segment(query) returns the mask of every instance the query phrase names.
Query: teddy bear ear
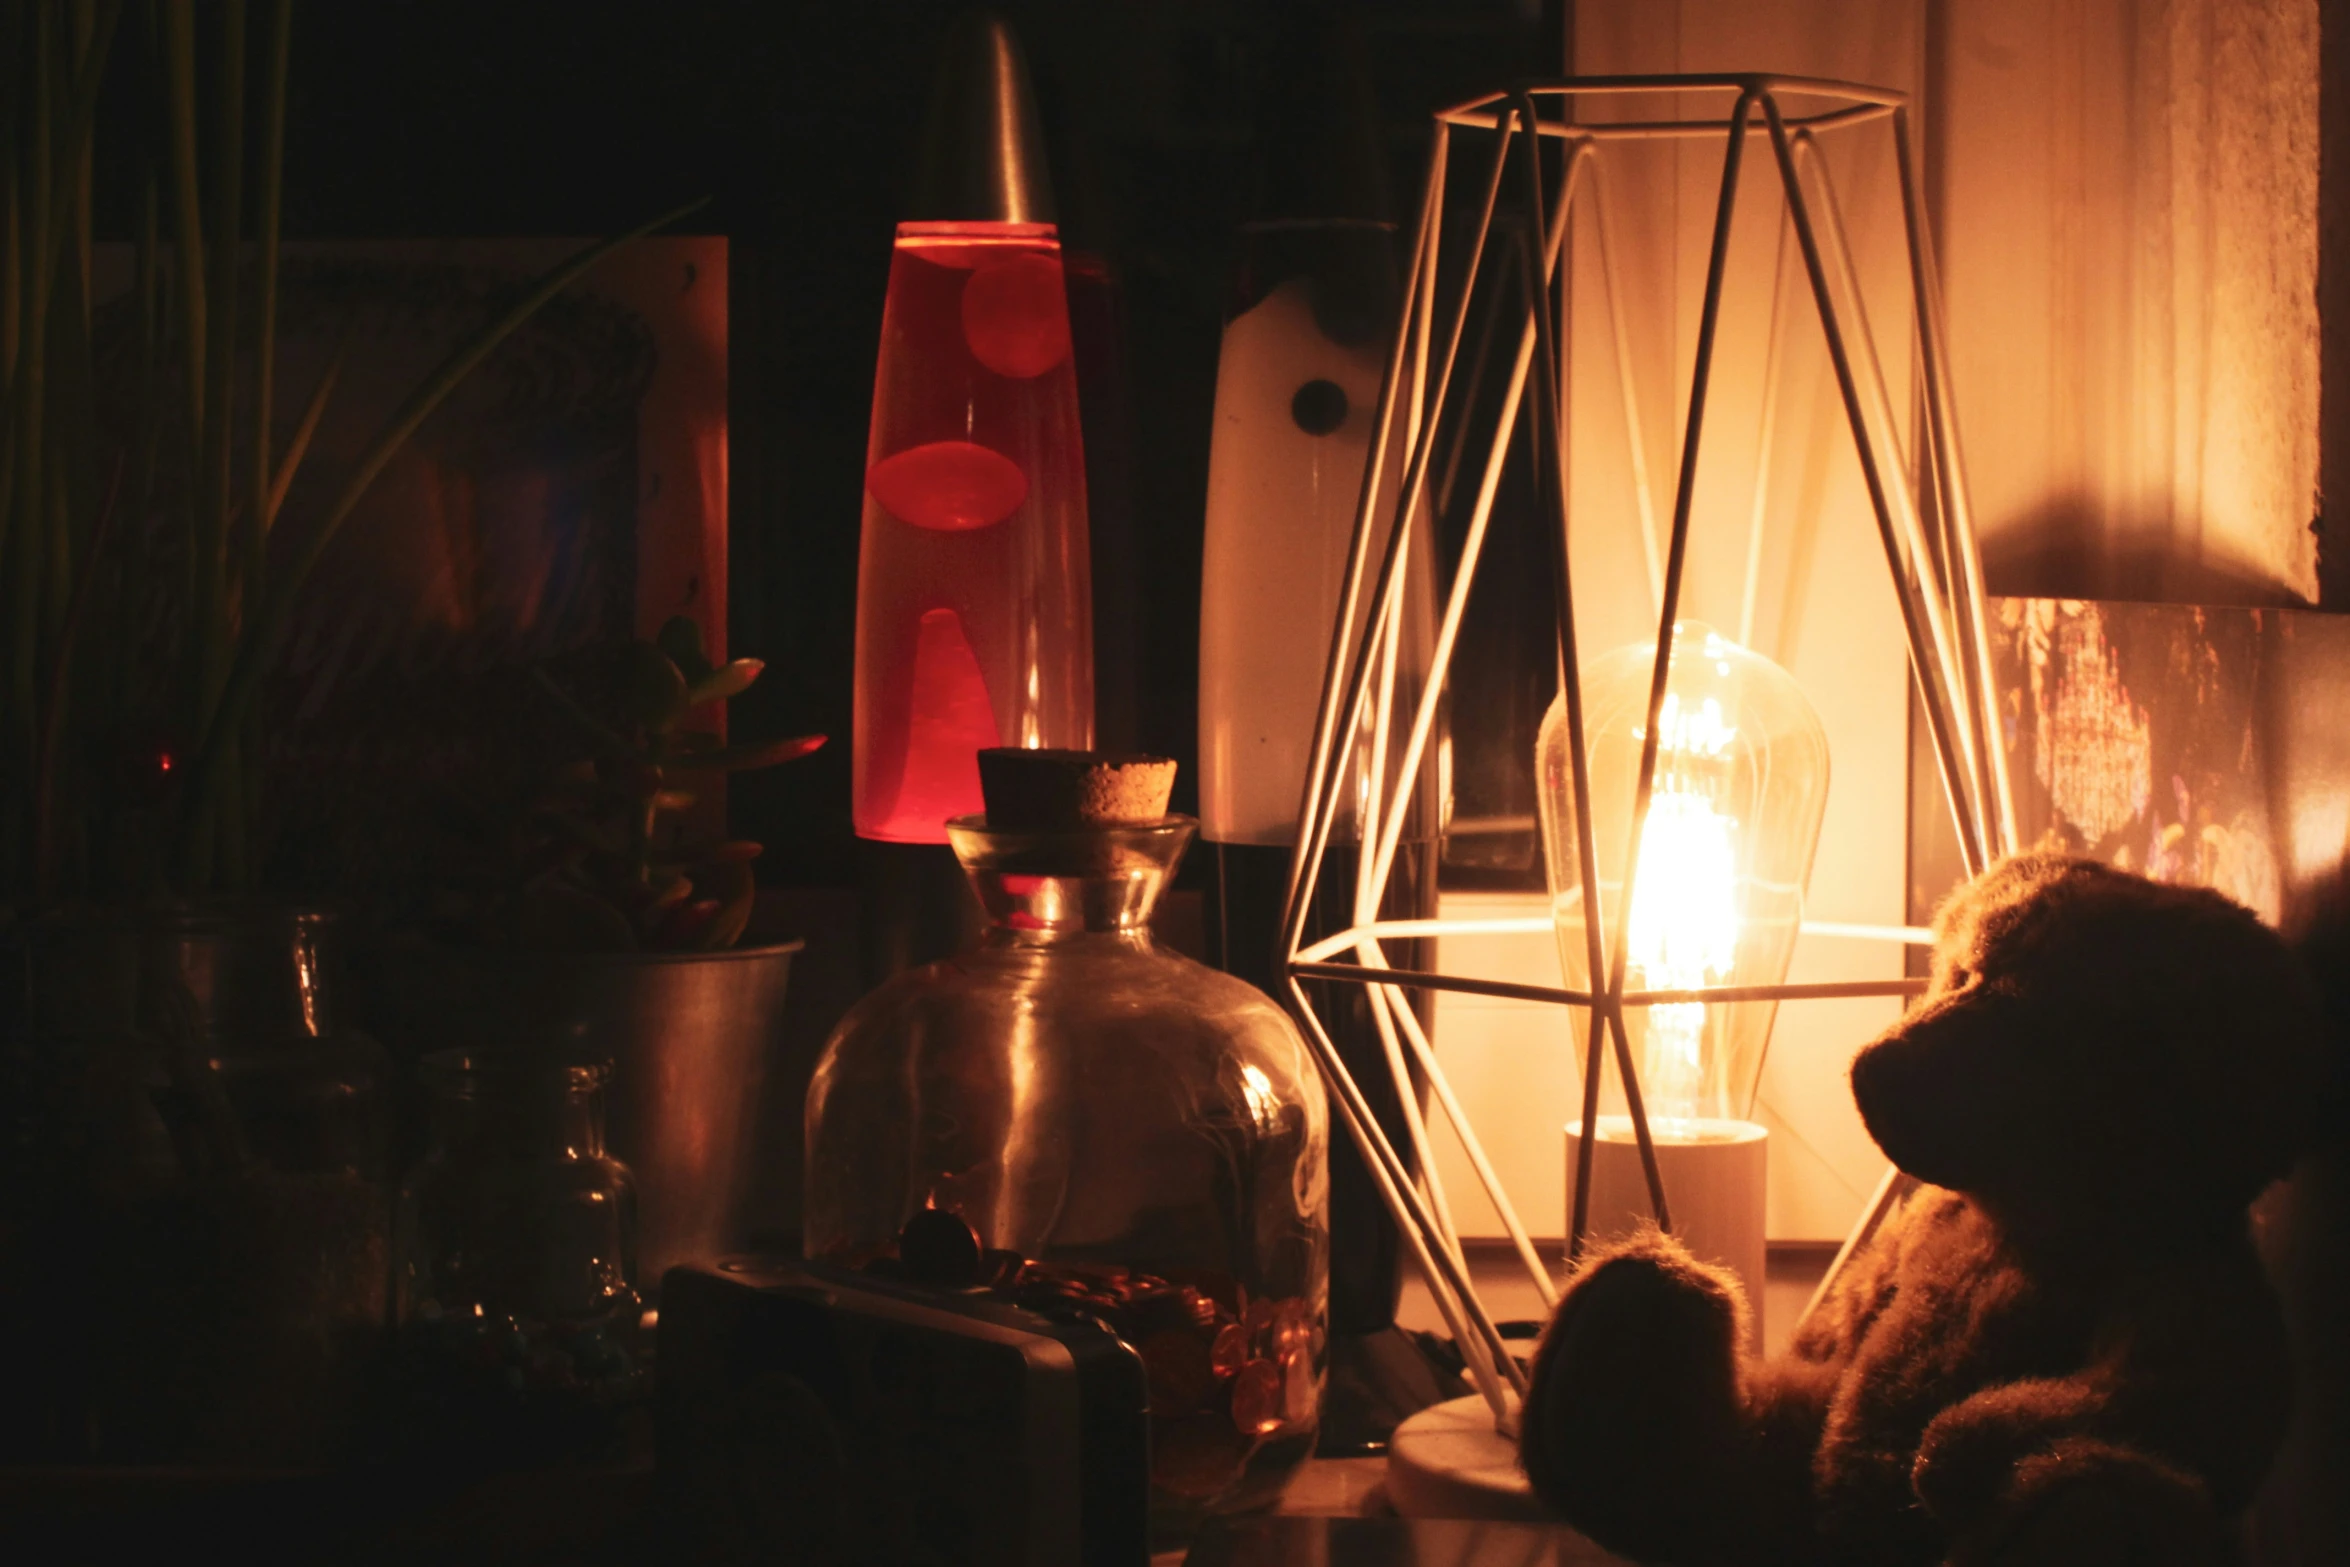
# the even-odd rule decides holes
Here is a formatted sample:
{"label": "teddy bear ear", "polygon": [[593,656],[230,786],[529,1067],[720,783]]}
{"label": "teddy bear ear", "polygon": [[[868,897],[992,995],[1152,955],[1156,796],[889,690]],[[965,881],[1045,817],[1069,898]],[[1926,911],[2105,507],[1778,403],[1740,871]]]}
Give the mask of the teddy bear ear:
{"label": "teddy bear ear", "polygon": [[2009,856],[1953,891],[1938,908],[1933,921],[1937,961],[1947,954],[1953,959],[2029,935],[2027,929],[2062,903],[2118,881],[2137,880],[2098,862],[2054,853],[2034,852]]}

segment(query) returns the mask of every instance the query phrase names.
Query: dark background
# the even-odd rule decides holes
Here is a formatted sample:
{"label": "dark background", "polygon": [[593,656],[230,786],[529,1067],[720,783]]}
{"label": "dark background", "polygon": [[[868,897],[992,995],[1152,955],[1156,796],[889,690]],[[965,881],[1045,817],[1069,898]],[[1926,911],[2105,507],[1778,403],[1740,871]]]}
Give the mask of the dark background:
{"label": "dark background", "polygon": [[[844,885],[854,880],[847,810],[855,558],[867,421],[891,236],[904,207],[940,39],[961,7],[933,0],[498,0],[411,0],[402,4],[308,4],[295,15],[286,170],[289,238],[584,235],[616,232],[699,193],[713,199],[687,226],[731,237],[731,651],[769,660],[770,676],[732,709],[738,734],[826,731],[836,742],[810,761],[734,781],[736,829],[769,844],[762,877],[783,885]],[[1215,359],[1235,228],[1254,202],[1252,145],[1284,98],[1276,83],[1285,41],[1318,10],[1289,0],[1039,0],[1000,7],[1022,34],[1037,89],[1067,247],[1100,257],[1111,279],[1122,362],[1115,387],[1087,387],[1089,419],[1103,391],[1125,429],[1087,435],[1125,445],[1124,478],[1091,496],[1097,545],[1111,566],[1094,611],[1103,654],[1102,739],[1193,759],[1198,572]],[[1360,0],[1343,8],[1368,70],[1379,160],[1400,200],[1418,187],[1429,111],[1522,75],[1552,74],[1559,51],[1556,0]]]}
{"label": "dark background", "polygon": [[[803,764],[735,780],[736,828],[769,844],[762,878],[784,885],[852,883],[847,781],[856,541],[871,383],[892,228],[903,212],[941,37],[962,6],[943,0],[343,0],[299,6],[293,33],[285,223],[289,238],[583,236],[617,232],[697,194],[712,198],[691,226],[731,237],[731,651],[767,658],[771,674],[732,710],[739,734],[827,731],[836,743]],[[1191,804],[1198,569],[1216,347],[1236,225],[1252,213],[1262,138],[1277,131],[1294,34],[1342,16],[1359,48],[1386,186],[1399,205],[1417,188],[1431,109],[1559,66],[1565,0],[1017,0],[1000,6],[1027,43],[1069,250],[1099,258],[1113,289],[1118,373],[1086,391],[1089,447],[1122,448],[1115,474],[1094,473],[1101,741],[1172,753],[1186,764],[1177,807]],[[2350,369],[2350,91],[2350,0],[2324,0],[2321,274],[2328,434],[2350,415]],[[96,190],[101,233],[129,237],[133,127],[156,112],[143,7],[128,8],[101,115]],[[2350,553],[2320,538],[2325,607],[2350,607]],[[2323,489],[2350,493],[2350,438],[2325,441]]]}

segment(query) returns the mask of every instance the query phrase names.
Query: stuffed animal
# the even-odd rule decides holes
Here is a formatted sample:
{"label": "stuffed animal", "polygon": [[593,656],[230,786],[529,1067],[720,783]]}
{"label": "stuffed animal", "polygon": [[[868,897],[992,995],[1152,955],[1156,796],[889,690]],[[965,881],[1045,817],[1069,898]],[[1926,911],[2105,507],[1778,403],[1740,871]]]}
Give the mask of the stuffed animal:
{"label": "stuffed animal", "polygon": [[2328,1078],[2317,1102],[2318,1132],[2290,1178],[2271,1188],[2254,1210],[2256,1238],[2292,1329],[2298,1370],[2292,1426],[2245,1523],[2245,1561],[2255,1567],[2337,1567],[2350,1562],[2350,1334],[2343,1327],[2350,1319],[2350,864],[2300,893],[2289,930],[2319,991]]}
{"label": "stuffed animal", "polygon": [[1851,1084],[1867,1129],[1896,1165],[1923,1184],[1844,1269],[1780,1358],[1743,1353],[1746,1307],[1734,1279],[1653,1230],[1592,1254],[1570,1283],[1537,1353],[1520,1442],[1524,1468],[1543,1501],[1602,1544],[1644,1561],[1684,1564],[2203,1564],[2221,1561],[2286,1427],[2293,1395],[2285,1323],[2251,1245],[2246,1209],[2305,1144],[2320,1064],[2315,1004],[2306,972],[2282,940],[2245,909],[2210,891],[2166,886],[2086,861],[2034,855],[2002,862],[1939,911],[1930,990],[1891,1031],[1858,1054]]}

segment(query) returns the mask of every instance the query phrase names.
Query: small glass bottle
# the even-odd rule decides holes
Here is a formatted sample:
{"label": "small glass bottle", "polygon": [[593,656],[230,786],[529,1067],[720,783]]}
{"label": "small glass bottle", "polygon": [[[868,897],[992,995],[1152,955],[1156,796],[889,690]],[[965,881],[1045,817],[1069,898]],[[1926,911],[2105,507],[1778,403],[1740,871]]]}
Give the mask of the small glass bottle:
{"label": "small glass bottle", "polygon": [[406,1413],[440,1429],[402,1434],[476,1449],[497,1461],[607,1451],[617,1438],[617,1419],[641,1399],[640,1316],[635,1257],[636,1193],[629,1169],[605,1151],[603,1097],[611,1066],[522,1051],[509,1056],[445,1052],[426,1057],[422,1072],[433,1097],[429,1150],[401,1191],[396,1221],[398,1313]]}
{"label": "small glass bottle", "polygon": [[1256,989],[1154,946],[1149,915],[1196,827],[1190,818],[1170,816],[1143,823],[1035,832],[990,828],[983,817],[957,818],[949,834],[992,924],[975,950],[894,978],[855,1007],[830,1037],[808,1094],[805,1240],[808,1256],[861,1266],[886,1258],[910,1217],[932,1207],[955,1214],[1027,1280],[1093,1298],[1139,1353],[1151,1380],[1153,1529],[1177,1537],[1205,1516],[1267,1505],[1314,1444],[1326,1358],[1328,1118],[1320,1080],[1287,1014]]}

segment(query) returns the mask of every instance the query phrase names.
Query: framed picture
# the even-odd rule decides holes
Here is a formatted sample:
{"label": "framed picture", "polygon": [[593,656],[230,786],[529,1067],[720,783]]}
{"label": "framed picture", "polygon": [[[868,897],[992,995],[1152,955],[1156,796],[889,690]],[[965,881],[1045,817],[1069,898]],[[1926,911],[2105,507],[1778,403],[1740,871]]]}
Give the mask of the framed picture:
{"label": "framed picture", "polygon": [[[398,914],[458,879],[519,792],[533,787],[562,735],[548,699],[527,676],[537,666],[593,682],[599,658],[679,614],[695,616],[713,653],[725,647],[727,484],[727,242],[722,238],[650,238],[625,246],[540,311],[480,364],[376,477],[304,589],[267,691],[270,744],[261,790],[264,872],[272,886],[320,889]],[[388,418],[449,351],[580,240],[319,242],[287,246],[280,278],[271,450],[286,452],[322,379],[335,380],[267,543],[273,566],[299,550]],[[136,634],[157,644],[135,667],[172,671],[186,636],[173,586],[187,555],[187,461],[165,451],[130,523]],[[125,411],[137,391],[133,310],[121,293],[97,319],[102,405]],[[103,259],[120,287],[131,261],[121,250]],[[169,375],[151,395],[179,395]],[[154,736],[161,755],[181,737]]]}

